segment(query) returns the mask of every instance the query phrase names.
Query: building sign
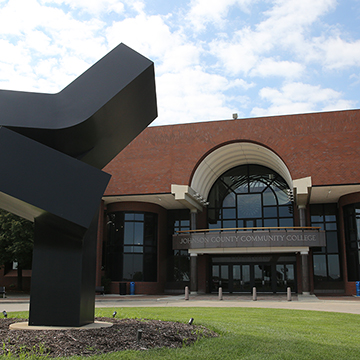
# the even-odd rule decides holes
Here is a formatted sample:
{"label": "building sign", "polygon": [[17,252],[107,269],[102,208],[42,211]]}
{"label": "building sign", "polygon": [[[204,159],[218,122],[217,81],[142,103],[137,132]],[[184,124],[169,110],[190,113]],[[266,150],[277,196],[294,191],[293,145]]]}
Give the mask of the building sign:
{"label": "building sign", "polygon": [[253,231],[231,232],[208,232],[180,234],[173,235],[173,250],[188,249],[230,248],[257,247],[322,247],[326,246],[325,232],[316,230],[292,230],[282,231],[278,230],[274,231],[271,230],[267,231]]}

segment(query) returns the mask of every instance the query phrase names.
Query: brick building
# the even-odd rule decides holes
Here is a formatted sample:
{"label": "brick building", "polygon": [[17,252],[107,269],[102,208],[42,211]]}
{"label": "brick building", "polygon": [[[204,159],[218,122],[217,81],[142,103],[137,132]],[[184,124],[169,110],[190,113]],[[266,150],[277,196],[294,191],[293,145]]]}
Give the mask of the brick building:
{"label": "brick building", "polygon": [[355,294],[355,281],[360,280],[360,148],[358,143],[360,136],[360,110],[352,110],[218,121],[152,127],[148,127],[103,170],[113,175],[103,198],[98,237],[97,268],[97,284],[108,284],[111,292],[117,293],[131,282],[135,282],[135,292],[152,294],[183,292],[185,285],[198,292],[217,292],[220,285],[224,292],[251,292],[254,286],[261,292],[285,292],[289,286],[293,292],[304,293]]}
{"label": "brick building", "polygon": [[360,229],[360,171],[359,164],[360,110],[343,111],[206,122],[154,127],[149,127],[116,157],[104,170],[113,175],[103,199],[104,218],[99,237],[98,262],[98,284],[102,275],[111,281],[111,292],[119,292],[119,283],[135,282],[135,292],[140,293],[158,293],[183,291],[185,285],[198,292],[216,292],[220,285],[224,292],[250,292],[255,285],[258,291],[281,292],[290,286],[293,292],[354,294],[356,281],[360,280],[359,267]]}

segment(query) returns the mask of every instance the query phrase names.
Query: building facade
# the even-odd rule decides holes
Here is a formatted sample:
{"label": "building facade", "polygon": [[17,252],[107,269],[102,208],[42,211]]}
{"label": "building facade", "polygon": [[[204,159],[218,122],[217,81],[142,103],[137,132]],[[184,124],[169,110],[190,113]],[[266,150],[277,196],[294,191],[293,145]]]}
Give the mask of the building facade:
{"label": "building facade", "polygon": [[192,292],[206,293],[217,292],[219,287],[230,293],[250,293],[254,285],[259,292],[282,293],[289,287],[295,293],[338,294],[350,295],[356,292],[355,283],[360,280],[360,110],[351,110],[282,116],[215,121],[176,125],[149,127],[143,132],[103,169],[113,175],[102,201],[98,235],[97,264],[97,285],[103,284],[112,293],[129,292],[129,283],[134,282],[136,294],[181,293],[187,285]]}
{"label": "building facade", "polygon": [[105,280],[111,287],[112,292],[119,292],[119,284],[135,282],[135,293],[181,293],[186,285],[196,292],[216,292],[220,285],[224,292],[251,292],[253,287],[262,292],[284,292],[289,286],[293,292],[340,294],[355,294],[355,282],[360,280],[359,266],[360,250],[360,148],[358,144],[360,133],[360,110],[343,111],[229,120],[154,127],[149,127],[118,155],[104,170],[113,175],[103,199],[103,215],[99,235],[98,260],[98,283]]}

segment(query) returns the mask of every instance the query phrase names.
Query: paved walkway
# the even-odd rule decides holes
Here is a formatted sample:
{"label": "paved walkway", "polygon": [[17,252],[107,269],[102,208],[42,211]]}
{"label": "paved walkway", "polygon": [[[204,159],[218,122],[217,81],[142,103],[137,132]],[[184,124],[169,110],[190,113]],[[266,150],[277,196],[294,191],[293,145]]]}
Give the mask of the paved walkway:
{"label": "paved walkway", "polygon": [[[202,295],[190,295],[189,300],[185,300],[183,295],[176,296],[162,295],[96,295],[96,307],[108,307],[112,308],[119,307],[241,307],[291,309],[324,311],[360,314],[360,297],[350,296],[342,296],[330,297],[310,295],[293,295],[291,301],[288,301],[286,295],[258,294],[257,301],[253,301],[251,295],[242,295],[224,294],[223,300],[219,300],[218,296],[214,294],[206,294]],[[0,317],[3,310],[8,312],[17,311],[29,311],[29,295],[23,294],[8,294],[7,298],[0,298]]]}

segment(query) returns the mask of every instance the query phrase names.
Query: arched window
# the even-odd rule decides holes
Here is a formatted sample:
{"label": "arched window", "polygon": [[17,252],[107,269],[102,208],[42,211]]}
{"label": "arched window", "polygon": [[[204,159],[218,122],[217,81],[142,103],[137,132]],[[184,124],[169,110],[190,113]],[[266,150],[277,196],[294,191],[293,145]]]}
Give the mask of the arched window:
{"label": "arched window", "polygon": [[208,209],[208,218],[209,228],[228,228],[271,227],[282,227],[293,226],[293,204],[289,195],[289,187],[283,178],[278,174],[272,170],[266,167],[258,165],[241,165],[227,171],[217,179],[210,191],[208,199],[209,204]]}

